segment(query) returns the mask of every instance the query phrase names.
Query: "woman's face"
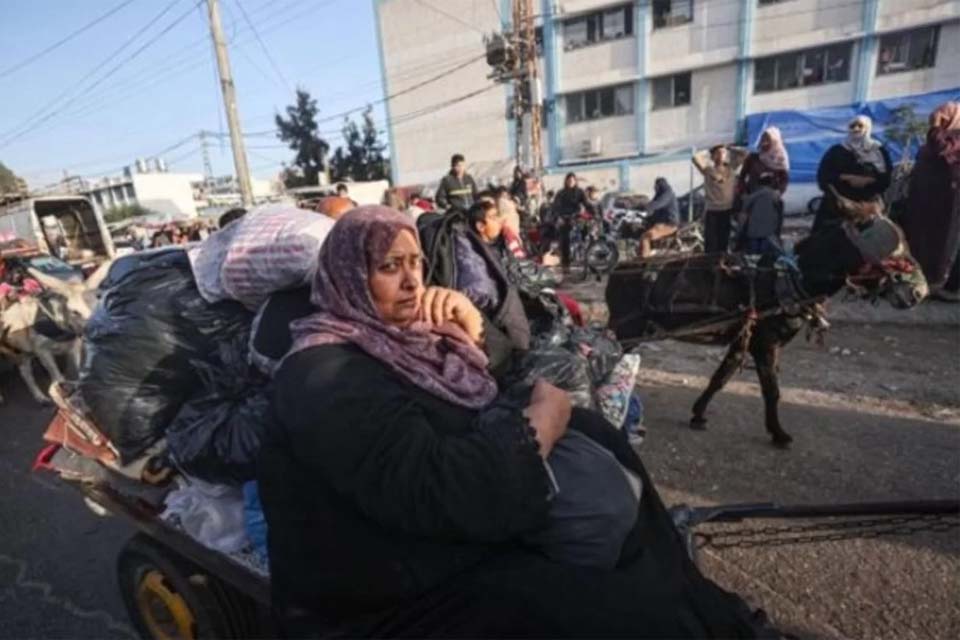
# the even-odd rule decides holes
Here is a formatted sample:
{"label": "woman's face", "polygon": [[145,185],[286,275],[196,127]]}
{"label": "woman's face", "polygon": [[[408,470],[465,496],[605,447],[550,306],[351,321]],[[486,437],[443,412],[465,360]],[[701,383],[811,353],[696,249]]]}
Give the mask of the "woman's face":
{"label": "woman's face", "polygon": [[570,176],[566,178],[565,182],[565,186],[568,188],[572,188],[576,187],[577,183],[577,179],[573,176]]}
{"label": "woman's face", "polygon": [[764,132],[761,137],[760,142],[760,148],[765,151],[769,149],[772,144],[772,139],[768,133]]}
{"label": "woman's face", "polygon": [[414,235],[408,230],[404,229],[397,236],[383,259],[378,264],[372,265],[369,280],[370,291],[375,306],[383,321],[394,326],[407,327],[417,319],[423,291],[422,282],[422,258],[420,248]]}
{"label": "woman's face", "polygon": [[861,120],[857,119],[850,122],[848,129],[852,137],[859,139],[859,138],[863,137],[866,131],[865,123]]}

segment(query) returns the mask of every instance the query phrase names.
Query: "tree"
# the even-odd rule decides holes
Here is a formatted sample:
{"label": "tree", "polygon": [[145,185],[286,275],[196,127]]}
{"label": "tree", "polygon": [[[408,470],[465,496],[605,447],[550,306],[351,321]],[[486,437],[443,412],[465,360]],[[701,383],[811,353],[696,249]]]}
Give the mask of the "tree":
{"label": "tree", "polygon": [[15,175],[10,169],[0,162],[0,193],[11,192],[27,192],[27,185],[23,179]]}
{"label": "tree", "polygon": [[279,139],[288,144],[296,153],[293,163],[299,170],[299,176],[294,172],[285,172],[285,185],[289,187],[319,184],[319,174],[326,169],[326,156],[329,151],[329,144],[320,137],[316,117],[318,110],[317,104],[307,91],[298,88],[296,96],[296,104],[286,107],[287,119],[278,114],[274,119],[279,131],[277,135]]}
{"label": "tree", "polygon": [[925,137],[927,130],[927,122],[916,115],[913,104],[905,104],[891,110],[890,120],[884,129],[884,138],[889,142],[895,143],[901,150],[900,164],[912,164],[912,159]]}
{"label": "tree", "polygon": [[345,145],[337,148],[331,160],[331,170],[336,180],[351,179],[357,181],[379,180],[387,177],[389,172],[388,160],[384,156],[386,145],[380,142],[378,132],[372,114],[372,107],[368,106],[362,114],[362,126],[345,117],[342,133]]}

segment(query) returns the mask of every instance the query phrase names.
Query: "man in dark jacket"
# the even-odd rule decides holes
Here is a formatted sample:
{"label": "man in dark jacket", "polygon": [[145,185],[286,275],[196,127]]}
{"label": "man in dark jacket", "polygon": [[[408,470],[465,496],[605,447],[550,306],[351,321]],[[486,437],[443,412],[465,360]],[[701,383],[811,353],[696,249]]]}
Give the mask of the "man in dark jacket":
{"label": "man in dark jacket", "polygon": [[655,182],[655,198],[648,203],[647,208],[651,213],[648,222],[649,226],[641,237],[641,257],[649,257],[652,252],[652,242],[669,236],[677,231],[679,218],[679,208],[677,199],[671,187],[666,179],[662,177],[658,177]]}
{"label": "man in dark jacket", "polygon": [[451,171],[442,178],[436,194],[436,203],[441,210],[447,210],[453,208],[467,211],[476,199],[478,190],[474,179],[466,172],[464,155],[458,153],[453,155],[451,159]]}
{"label": "man in dark jacket", "polygon": [[591,210],[591,206],[583,189],[578,186],[576,175],[572,172],[566,175],[564,186],[556,195],[553,202],[553,210],[554,220],[559,234],[561,254],[561,264],[564,269],[569,268],[571,257],[570,236],[575,217],[584,209]]}

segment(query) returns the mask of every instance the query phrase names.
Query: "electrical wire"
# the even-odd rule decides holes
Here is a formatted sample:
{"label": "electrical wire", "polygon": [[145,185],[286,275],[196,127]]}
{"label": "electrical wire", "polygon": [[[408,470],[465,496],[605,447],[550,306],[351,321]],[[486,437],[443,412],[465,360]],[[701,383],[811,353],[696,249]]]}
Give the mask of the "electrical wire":
{"label": "electrical wire", "polygon": [[486,35],[486,32],[472,24],[429,3],[424,0],[415,0],[416,3],[424,7],[448,18],[449,19],[467,27],[472,30],[476,31],[482,35]]}
{"label": "electrical wire", "polygon": [[109,18],[136,0],[124,0],[105,13],[94,19],[40,51],[0,71],[0,78],[10,75],[36,61],[57,49],[98,24]]}
{"label": "electrical wire", "polygon": [[[94,82],[86,87],[75,99],[87,95],[126,64],[135,58],[167,33],[177,26],[197,8],[203,0],[198,0],[195,4],[134,51]],[[54,104],[67,95],[77,86],[88,79],[98,71],[144,32],[157,22],[181,0],[173,0],[156,16],[149,23],[130,38],[106,60],[95,68],[66,92],[57,97],[51,104]],[[0,148],[4,148],[66,109],[68,104],[54,109],[31,124],[12,137],[8,137],[4,133],[4,140],[0,144]]]}
{"label": "electrical wire", "polygon": [[242,16],[254,35],[268,61],[278,76],[291,94],[294,92],[292,86],[277,64],[253,23],[250,19],[241,1],[242,0],[233,0],[240,10]]}

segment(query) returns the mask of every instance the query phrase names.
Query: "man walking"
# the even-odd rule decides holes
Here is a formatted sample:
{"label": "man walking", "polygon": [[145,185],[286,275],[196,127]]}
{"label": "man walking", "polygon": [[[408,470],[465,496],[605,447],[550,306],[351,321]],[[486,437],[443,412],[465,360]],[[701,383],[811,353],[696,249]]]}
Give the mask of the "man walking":
{"label": "man walking", "polygon": [[692,162],[704,177],[705,207],[704,225],[705,229],[705,253],[724,252],[728,250],[734,206],[737,171],[748,154],[746,149],[732,146],[716,145],[708,151],[697,152],[692,158]]}
{"label": "man walking", "polygon": [[454,208],[466,211],[473,205],[477,195],[477,187],[473,177],[466,173],[464,156],[458,153],[453,155],[451,159],[451,171],[442,178],[436,194],[436,202],[439,208],[444,211]]}

